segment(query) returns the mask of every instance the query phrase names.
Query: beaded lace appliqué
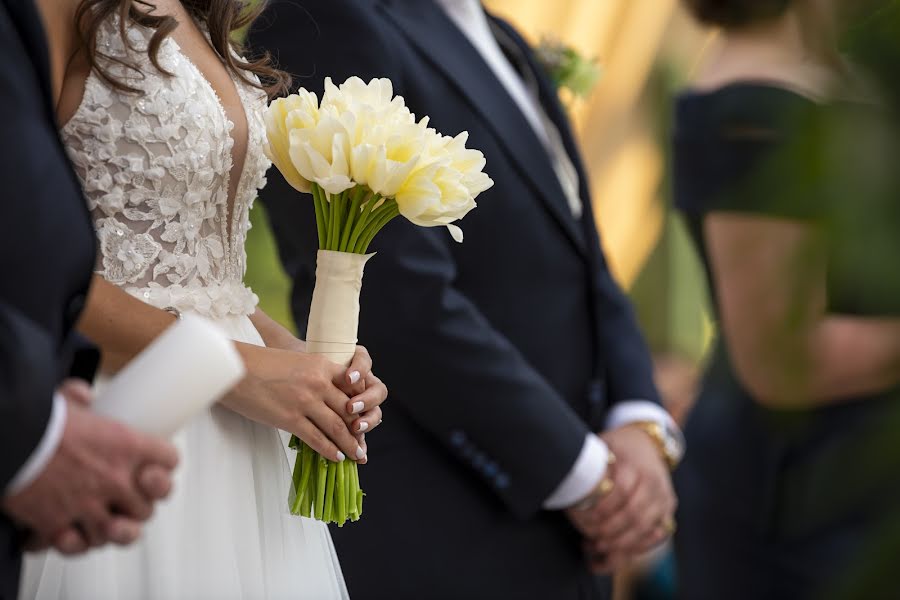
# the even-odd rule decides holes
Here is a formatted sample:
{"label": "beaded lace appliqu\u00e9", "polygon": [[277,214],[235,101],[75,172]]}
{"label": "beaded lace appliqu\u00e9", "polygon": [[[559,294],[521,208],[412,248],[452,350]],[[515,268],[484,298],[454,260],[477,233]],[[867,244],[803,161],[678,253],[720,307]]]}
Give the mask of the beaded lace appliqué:
{"label": "beaded lace appliqu\u00e9", "polygon": [[107,69],[143,93],[132,94],[112,89],[93,73],[88,77],[82,103],[61,132],[77,172],[82,181],[100,243],[97,273],[151,304],[200,312],[215,317],[253,312],[257,299],[241,282],[247,265],[244,244],[249,226],[249,210],[270,164],[263,154],[265,94],[237,79],[235,83],[248,121],[247,156],[231,208],[228,199],[233,126],[211,85],[170,37],[164,41],[157,56],[162,67],[175,76],[160,74],[145,53],[152,32],[134,24],[126,30],[133,49],[125,47],[114,19],[109,21],[98,32],[98,47],[105,55],[125,59],[139,68],[144,77],[111,61]]}

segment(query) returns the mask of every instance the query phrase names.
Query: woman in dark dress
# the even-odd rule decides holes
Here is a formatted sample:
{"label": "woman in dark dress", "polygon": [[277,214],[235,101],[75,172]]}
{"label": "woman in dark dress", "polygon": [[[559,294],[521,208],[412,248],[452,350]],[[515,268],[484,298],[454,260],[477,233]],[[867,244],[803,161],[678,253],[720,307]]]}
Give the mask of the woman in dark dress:
{"label": "woman in dark dress", "polygon": [[700,396],[684,430],[690,449],[676,478],[681,505],[676,543],[681,597],[692,600],[843,598],[900,598],[900,589],[879,587],[882,582],[896,583],[900,501],[900,193],[896,130],[891,127],[886,110],[865,93],[835,49],[843,3],[837,0],[687,0],[687,4],[702,21],[723,27],[718,51],[692,86],[677,102],[674,144],[675,203],[685,216],[706,267],[714,297],[720,332]]}

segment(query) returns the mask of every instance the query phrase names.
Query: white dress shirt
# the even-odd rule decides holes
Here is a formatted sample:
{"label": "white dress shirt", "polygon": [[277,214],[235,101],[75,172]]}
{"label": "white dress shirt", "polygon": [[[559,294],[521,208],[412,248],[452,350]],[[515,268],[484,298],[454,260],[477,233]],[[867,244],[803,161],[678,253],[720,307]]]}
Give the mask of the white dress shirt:
{"label": "white dress shirt", "polygon": [[65,427],[67,412],[66,400],[58,393],[54,395],[50,418],[43,436],[31,455],[16,473],[3,492],[4,497],[21,491],[36,479],[47,465],[59,446]]}
{"label": "white dress shirt", "polygon": [[[489,21],[479,0],[437,0],[446,13],[468,39],[509,94],[546,149],[575,218],[581,218],[581,201],[579,197],[577,171],[565,150],[559,133],[542,108],[535,90],[531,90],[508,61],[492,31]],[[563,509],[578,503],[593,490],[605,475],[610,451],[606,444],[594,434],[589,434],[571,470],[543,504],[544,508],[551,510]],[[617,403],[607,416],[606,427],[610,429],[639,421],[655,421],[671,430],[675,428],[672,418],[662,407],[652,402],[637,399]]]}

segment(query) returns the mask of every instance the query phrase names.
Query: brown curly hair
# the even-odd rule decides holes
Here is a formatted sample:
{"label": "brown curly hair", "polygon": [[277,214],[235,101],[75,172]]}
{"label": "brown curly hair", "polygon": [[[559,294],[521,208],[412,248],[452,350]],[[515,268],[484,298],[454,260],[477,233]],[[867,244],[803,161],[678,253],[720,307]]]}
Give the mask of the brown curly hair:
{"label": "brown curly hair", "polygon": [[[181,0],[182,4],[193,19],[208,29],[212,46],[230,72],[248,84],[263,90],[271,97],[284,93],[288,90],[291,80],[288,74],[274,67],[269,52],[251,62],[235,58],[231,50],[241,53],[242,47],[233,37],[232,33],[251,24],[265,9],[265,0],[253,3],[236,0]],[[119,58],[106,55],[97,48],[97,32],[104,21],[116,13],[119,17],[120,33],[125,44],[133,49],[126,35],[127,23],[132,22],[154,30],[147,51],[152,64],[164,74],[172,75],[158,63],[158,53],[163,41],[178,26],[175,17],[152,15],[153,5],[146,0],[81,0],[75,15],[80,40],[90,66],[104,82],[119,90],[134,93],[140,92],[112,75],[103,65],[104,60],[120,64],[141,74],[138,68]],[[260,81],[258,85],[249,75],[256,75]]]}
{"label": "brown curly hair", "polygon": [[729,28],[744,26],[759,21],[777,17],[786,12],[793,0],[685,0],[685,4],[698,20],[707,24]]}

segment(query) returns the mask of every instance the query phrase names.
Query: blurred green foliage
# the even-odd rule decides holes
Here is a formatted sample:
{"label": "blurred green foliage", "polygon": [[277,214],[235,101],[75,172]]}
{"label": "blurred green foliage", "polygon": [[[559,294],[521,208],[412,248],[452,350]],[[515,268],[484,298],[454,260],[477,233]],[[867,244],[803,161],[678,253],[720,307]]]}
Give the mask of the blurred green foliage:
{"label": "blurred green foliage", "polygon": [[[674,355],[697,365],[703,361],[714,332],[706,277],[696,249],[681,217],[672,207],[671,192],[671,171],[667,169],[658,189],[658,200],[666,213],[664,226],[656,245],[628,293],[634,305],[639,324],[653,353],[657,355]],[[659,62],[653,71],[642,96],[643,108],[652,118],[653,130],[666,164],[671,164],[672,107],[677,95],[684,87],[686,74],[667,62]]]}
{"label": "blurred green foliage", "polygon": [[244,280],[260,298],[260,307],[271,317],[292,331],[296,331],[289,304],[290,292],[290,283],[282,268],[273,236],[263,204],[257,201],[250,214],[252,228],[249,232],[246,244],[247,254],[247,273]]}

